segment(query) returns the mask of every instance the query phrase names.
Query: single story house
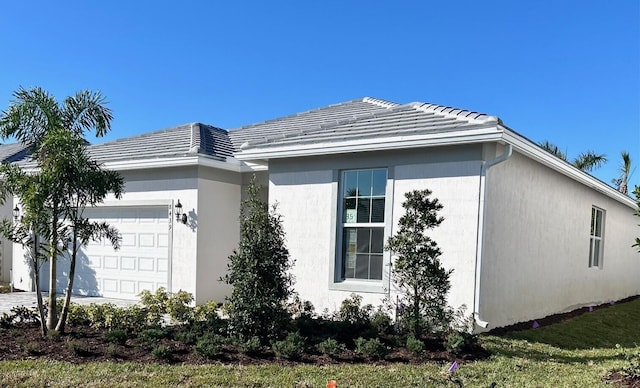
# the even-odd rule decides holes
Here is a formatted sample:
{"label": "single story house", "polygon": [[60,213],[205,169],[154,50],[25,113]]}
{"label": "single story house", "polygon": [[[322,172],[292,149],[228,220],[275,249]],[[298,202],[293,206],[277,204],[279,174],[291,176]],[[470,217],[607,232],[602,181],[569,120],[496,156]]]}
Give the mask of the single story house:
{"label": "single story house", "polygon": [[[431,232],[443,252],[443,265],[453,270],[449,302],[454,308],[465,304],[481,330],[502,326],[580,307],[640,294],[640,255],[630,246],[639,232],[633,214],[635,202],[592,176],[551,155],[492,116],[438,105],[420,103],[398,104],[374,98],[362,98],[227,131],[202,124],[191,124],[92,146],[90,151],[109,168],[119,170],[127,180],[124,198],[90,210],[92,216],[112,222],[123,234],[123,248],[116,252],[102,243],[89,246],[85,251],[75,293],[133,298],[143,289],[186,290],[195,294],[197,304],[213,298],[220,301],[230,290],[217,280],[223,275],[228,255],[237,247],[239,232],[239,209],[244,186],[254,174],[268,189],[268,201],[278,205],[294,267],[295,289],[302,299],[311,301],[317,309],[335,309],[353,292],[363,295],[365,303],[379,304],[386,298],[394,300],[397,292],[389,275],[394,257],[383,249],[385,240],[394,234],[406,191],[429,188],[444,206],[442,225]],[[32,283],[19,246],[13,246],[13,284],[18,288],[29,288]],[[178,199],[187,218],[176,218]]]}

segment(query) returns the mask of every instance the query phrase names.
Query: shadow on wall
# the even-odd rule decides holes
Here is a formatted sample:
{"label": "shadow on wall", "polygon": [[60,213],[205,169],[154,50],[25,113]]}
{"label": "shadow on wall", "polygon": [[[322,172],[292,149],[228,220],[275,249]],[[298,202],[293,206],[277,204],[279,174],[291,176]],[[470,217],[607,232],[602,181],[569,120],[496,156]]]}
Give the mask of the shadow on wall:
{"label": "shadow on wall", "polygon": [[[96,278],[96,272],[91,266],[90,258],[81,250],[77,253],[75,274],[72,294],[76,295],[91,296],[101,296],[99,292],[98,282]],[[70,267],[70,257],[65,255],[58,257],[56,270],[57,276],[56,288],[59,293],[63,293],[67,287]],[[50,271],[49,260],[43,264],[40,273],[41,287],[44,292],[49,289],[49,281]]]}

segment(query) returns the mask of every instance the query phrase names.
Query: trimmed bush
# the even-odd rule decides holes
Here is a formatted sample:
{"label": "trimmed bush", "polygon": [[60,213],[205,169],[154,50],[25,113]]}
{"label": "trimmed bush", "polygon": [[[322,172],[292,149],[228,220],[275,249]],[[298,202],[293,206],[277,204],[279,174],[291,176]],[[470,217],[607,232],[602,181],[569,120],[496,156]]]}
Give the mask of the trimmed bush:
{"label": "trimmed bush", "polygon": [[290,332],[284,340],[280,341],[276,341],[272,344],[272,348],[277,357],[281,358],[290,359],[297,359],[304,353],[305,349],[305,338],[301,336],[299,332]]}
{"label": "trimmed bush", "polygon": [[382,359],[388,354],[389,350],[378,338],[366,339],[360,337],[355,340],[356,349],[355,350],[356,353],[368,358],[373,359]]}
{"label": "trimmed bush", "polygon": [[332,357],[336,357],[346,350],[345,345],[332,338],[329,338],[316,345],[317,350],[323,354],[328,355]]}
{"label": "trimmed bush", "polygon": [[194,321],[194,308],[189,305],[195,300],[192,294],[182,290],[170,296],[166,303],[166,309],[172,321],[173,322],[182,324]]}
{"label": "trimmed bush", "polygon": [[262,349],[260,338],[255,336],[247,340],[239,342],[237,346],[239,350],[246,354],[255,354],[259,353]]}
{"label": "trimmed bush", "polygon": [[122,329],[115,329],[107,331],[103,335],[103,339],[109,342],[117,344],[123,345],[127,342],[128,335],[126,331]]}
{"label": "trimmed bush", "polygon": [[415,337],[412,335],[407,336],[406,345],[407,350],[416,355],[419,355],[423,353],[425,349],[425,345],[423,341]]}
{"label": "trimmed bush", "polygon": [[173,357],[173,353],[171,349],[168,347],[163,345],[159,345],[152,350],[152,355],[157,359],[170,361]]}
{"label": "trimmed bush", "polygon": [[197,342],[195,346],[195,351],[200,355],[204,357],[209,359],[214,358],[218,356],[222,353],[223,349],[223,344],[225,344],[226,340],[224,337],[216,334],[212,335],[208,334],[200,338]]}
{"label": "trimmed bush", "polygon": [[77,356],[85,356],[91,353],[89,346],[85,342],[76,339],[68,338],[66,342],[66,348],[73,354]]}

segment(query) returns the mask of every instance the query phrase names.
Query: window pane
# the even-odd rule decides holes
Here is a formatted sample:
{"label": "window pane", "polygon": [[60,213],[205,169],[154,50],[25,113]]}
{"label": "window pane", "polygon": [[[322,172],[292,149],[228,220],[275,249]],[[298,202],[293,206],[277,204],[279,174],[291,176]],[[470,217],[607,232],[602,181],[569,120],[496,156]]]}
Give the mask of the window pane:
{"label": "window pane", "polygon": [[596,208],[596,217],[595,236],[601,237],[602,235],[602,219],[603,213],[601,210],[597,210]]}
{"label": "window pane", "polygon": [[358,254],[357,259],[355,273],[355,278],[362,279],[369,279],[369,254]]}
{"label": "window pane", "polygon": [[387,171],[383,169],[378,170],[373,170],[373,196],[384,196],[386,193],[386,189]]}
{"label": "window pane", "polygon": [[589,250],[589,267],[590,267],[594,266],[593,261],[593,249],[594,239],[592,238],[590,239]]}
{"label": "window pane", "polygon": [[370,208],[371,198],[358,198],[357,211],[357,223],[366,223],[370,222]]}
{"label": "window pane", "polygon": [[381,254],[377,255],[372,254],[370,257],[370,279],[382,280],[382,263],[383,257]]}
{"label": "window pane", "polygon": [[384,198],[377,198],[379,199],[373,198],[375,199],[372,199],[371,222],[384,222],[385,200]]}
{"label": "window pane", "polygon": [[372,184],[372,170],[366,170],[364,171],[358,171],[358,185],[357,183],[358,191],[358,196],[371,196]]}
{"label": "window pane", "polygon": [[590,235],[593,236],[594,234],[595,217],[595,208],[592,208],[591,223],[591,228]]}
{"label": "window pane", "polygon": [[352,277],[356,266],[357,235],[357,229],[353,228],[345,228],[343,236],[343,264],[344,272],[343,276],[346,278]]}
{"label": "window pane", "polygon": [[356,198],[347,198],[344,200],[343,223],[355,223],[357,219],[356,202],[357,204]]}
{"label": "window pane", "polygon": [[357,181],[357,171],[348,171],[343,174],[343,197],[354,196],[356,195]]}
{"label": "window pane", "polygon": [[384,239],[384,228],[371,228],[371,253],[376,253],[380,254],[383,253]]}
{"label": "window pane", "polygon": [[601,241],[597,239],[594,239],[594,247],[593,252],[594,262],[594,266],[599,266],[600,264],[600,245]]}
{"label": "window pane", "polygon": [[357,253],[370,253],[370,228],[357,228]]}

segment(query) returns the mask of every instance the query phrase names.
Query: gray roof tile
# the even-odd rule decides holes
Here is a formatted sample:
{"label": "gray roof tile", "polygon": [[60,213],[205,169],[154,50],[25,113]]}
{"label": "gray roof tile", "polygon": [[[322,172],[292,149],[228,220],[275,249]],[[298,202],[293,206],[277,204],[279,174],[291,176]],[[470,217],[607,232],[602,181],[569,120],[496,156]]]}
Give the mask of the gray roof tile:
{"label": "gray roof tile", "polygon": [[90,146],[88,149],[92,156],[102,162],[139,159],[158,158],[199,154],[221,159],[232,155],[233,149],[226,131],[222,129],[199,123],[192,123],[134,136]]}
{"label": "gray roof tile", "polygon": [[299,144],[324,143],[356,139],[377,138],[381,136],[393,136],[444,132],[470,129],[495,125],[499,122],[498,118],[475,112],[428,103],[411,103],[402,105],[382,100],[367,97],[359,100],[355,100],[240,128],[229,132],[236,149],[264,148]]}
{"label": "gray roof tile", "polygon": [[0,162],[16,162],[26,158],[29,154],[29,148],[25,144],[17,142],[19,143],[14,143],[4,144],[0,145]]}

